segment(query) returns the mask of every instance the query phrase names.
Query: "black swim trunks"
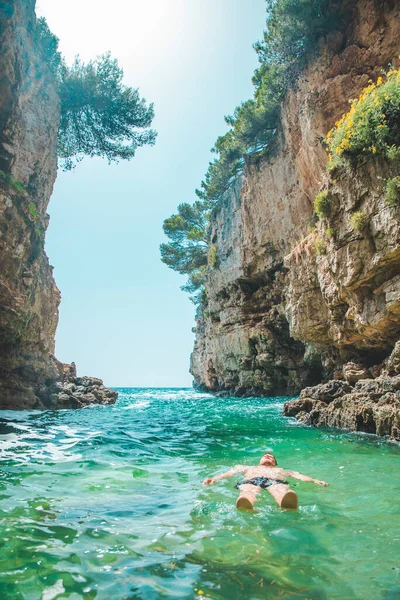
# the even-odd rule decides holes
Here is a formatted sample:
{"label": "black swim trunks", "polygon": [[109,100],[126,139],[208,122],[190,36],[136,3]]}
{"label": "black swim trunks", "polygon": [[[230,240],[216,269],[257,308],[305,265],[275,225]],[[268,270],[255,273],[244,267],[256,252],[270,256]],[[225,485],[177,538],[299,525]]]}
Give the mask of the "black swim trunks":
{"label": "black swim trunks", "polygon": [[256,477],[249,480],[244,480],[235,484],[235,489],[244,484],[249,484],[261,487],[261,488],[265,489],[272,485],[279,484],[286,484],[287,486],[288,482],[286,481],[278,480],[266,477],[265,477],[259,476],[261,477]]}

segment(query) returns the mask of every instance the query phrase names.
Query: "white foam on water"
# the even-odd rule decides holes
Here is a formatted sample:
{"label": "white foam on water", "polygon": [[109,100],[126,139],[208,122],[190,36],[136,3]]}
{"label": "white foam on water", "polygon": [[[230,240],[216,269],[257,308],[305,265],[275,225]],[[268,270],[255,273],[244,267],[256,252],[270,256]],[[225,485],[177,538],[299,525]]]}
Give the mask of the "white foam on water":
{"label": "white foam on water", "polygon": [[53,600],[57,596],[64,593],[65,592],[65,588],[64,588],[62,579],[59,579],[54,585],[49,587],[43,591],[42,598],[42,600]]}
{"label": "white foam on water", "polygon": [[[15,460],[21,463],[26,463],[33,459],[38,459],[42,461],[63,462],[79,461],[82,457],[81,453],[69,452],[80,443],[84,442],[102,435],[102,432],[98,430],[89,430],[82,428],[73,427],[66,425],[55,425],[51,426],[44,432],[41,427],[38,430],[35,426],[13,422],[7,424],[18,432],[0,435],[0,458],[4,460],[9,459]],[[60,434],[66,437],[60,438]]]}
{"label": "white foam on water", "polygon": [[52,443],[49,443],[44,446],[42,454],[44,456],[47,454],[50,458],[52,462],[69,462],[78,460],[82,458],[82,454],[68,454],[62,450],[56,445]]}
{"label": "white foam on water", "polygon": [[142,400],[144,401],[139,401],[133,404],[129,404],[131,405],[120,407],[124,410],[130,410],[135,409],[148,408],[146,407],[150,406],[150,401],[146,401]]}
{"label": "white foam on water", "polygon": [[9,454],[13,454],[13,452],[9,453],[6,451],[13,450],[19,448],[25,447],[25,448],[30,446],[30,444],[24,442],[15,434],[9,434],[0,437],[0,456],[3,458],[7,458]]}

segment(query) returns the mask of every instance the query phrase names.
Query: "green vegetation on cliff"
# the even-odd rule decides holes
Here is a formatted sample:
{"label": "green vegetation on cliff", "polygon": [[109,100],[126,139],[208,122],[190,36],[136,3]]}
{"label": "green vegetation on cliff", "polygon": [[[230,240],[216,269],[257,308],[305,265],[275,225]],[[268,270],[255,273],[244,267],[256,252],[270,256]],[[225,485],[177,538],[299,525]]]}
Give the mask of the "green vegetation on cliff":
{"label": "green vegetation on cliff", "polygon": [[25,189],[23,184],[20,180],[15,180],[10,173],[7,173],[1,170],[0,171],[0,184],[7,185],[5,186],[10,186],[13,190],[21,194],[25,194]]}
{"label": "green vegetation on cliff", "polygon": [[[392,69],[378,77],[375,83],[370,80],[368,86],[363,89],[359,97],[350,101],[351,109],[339,119],[325,137],[325,141],[328,151],[328,171],[349,164],[356,166],[369,159],[378,156],[397,162],[400,157],[400,69]],[[314,212],[320,218],[329,218],[331,211],[331,200],[327,189],[318,192],[314,200]],[[400,177],[396,176],[386,181],[385,190],[385,200],[390,207],[398,207],[400,200]],[[368,215],[361,211],[356,211],[351,216],[349,221],[352,229],[361,233],[367,230],[369,220]],[[333,230],[329,227],[325,232],[328,239],[333,239]]]}
{"label": "green vegetation on cliff", "polygon": [[356,160],[376,155],[392,159],[400,157],[400,69],[398,70],[391,70],[383,77],[379,77],[376,83],[371,82],[363,91],[358,99],[352,100],[350,111],[343,116],[326,136],[329,152],[329,168],[333,168],[342,164],[347,160]]}
{"label": "green vegetation on cliff", "polygon": [[386,184],[385,197],[386,201],[389,206],[396,207],[400,204],[400,176],[396,176],[388,180]]}
{"label": "green vegetation on cliff", "polygon": [[123,72],[116,59],[112,59],[109,53],[85,64],[77,57],[72,66],[67,66],[58,49],[58,39],[50,30],[44,18],[38,18],[36,24],[35,37],[45,59],[58,82],[61,114],[58,133],[58,152],[62,167],[67,170],[71,168],[85,156],[97,156],[105,158],[110,162],[131,159],[138,147],[155,142],[156,134],[150,127],[154,114],[153,104],[147,105],[145,99],[141,98],[137,89],[129,88],[123,84]]}
{"label": "green vegetation on cliff", "polygon": [[56,76],[62,63],[62,56],[60,51],[58,50],[59,38],[52,33],[44,17],[41,17],[36,20],[35,40],[41,51],[49,67]]}
{"label": "green vegetation on cliff", "polygon": [[123,72],[116,59],[112,59],[109,53],[85,64],[77,58],[71,67],[63,66],[60,72],[61,119],[59,128],[58,145],[59,156],[64,162],[65,168],[72,168],[74,161],[79,161],[85,156],[98,156],[106,158],[109,162],[132,158],[137,148],[147,144],[154,144],[156,136],[155,132],[148,128],[151,124],[154,114],[153,104],[147,106],[145,100],[140,97],[138,91],[122,84]]}
{"label": "green vegetation on cliff", "polygon": [[[210,163],[204,178],[196,192],[200,203],[204,204],[205,215],[210,214],[210,210],[243,172],[246,165],[272,152],[274,143],[280,125],[280,105],[290,87],[294,86],[309,56],[318,52],[320,41],[332,31],[342,28],[345,24],[343,13],[344,0],[266,0],[267,20],[263,39],[254,45],[260,61],[260,66],[253,75],[254,97],[236,107],[232,116],[224,117],[230,128],[226,134],[218,138],[212,150],[218,156]],[[206,277],[207,252],[199,241],[190,239],[191,243],[180,247],[180,253],[176,254],[175,242],[161,245],[161,259],[171,268],[182,274],[189,274],[189,283],[194,275],[199,288]],[[202,256],[202,277],[198,278],[198,267],[192,270],[191,255],[196,243]],[[187,253],[187,260],[183,261],[181,253]],[[171,220],[167,219],[164,223],[164,231],[171,237],[165,229],[165,224]],[[204,227],[207,233],[207,222]]]}
{"label": "green vegetation on cliff", "polygon": [[368,224],[369,218],[367,214],[361,211],[356,211],[351,215],[350,220],[350,224],[353,230],[360,232],[362,232],[366,230]]}
{"label": "green vegetation on cliff", "polygon": [[330,209],[331,209],[327,190],[321,190],[316,196],[314,200],[314,208],[315,212],[320,218],[324,217],[328,217],[330,213]]}
{"label": "green vegetation on cliff", "polygon": [[280,120],[280,104],[289,88],[293,87],[309,56],[318,50],[320,40],[332,31],[341,27],[343,0],[332,1],[326,0],[266,0],[267,18],[263,40],[256,43],[254,47],[261,63],[253,75],[254,97],[236,107],[233,116],[224,117],[230,128],[226,134],[218,138],[212,151],[218,154],[218,158],[211,162],[200,189],[195,191],[198,196],[209,201],[217,201],[235,179],[243,170],[245,165],[253,159],[271,153]]}

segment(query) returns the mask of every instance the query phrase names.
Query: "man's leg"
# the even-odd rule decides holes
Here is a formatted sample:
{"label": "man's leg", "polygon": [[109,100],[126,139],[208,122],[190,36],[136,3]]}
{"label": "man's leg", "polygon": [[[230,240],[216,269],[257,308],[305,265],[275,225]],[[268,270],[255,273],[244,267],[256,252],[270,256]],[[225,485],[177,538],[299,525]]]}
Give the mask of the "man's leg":
{"label": "man's leg", "polygon": [[252,509],[254,504],[256,501],[257,494],[261,491],[261,487],[255,485],[249,484],[243,484],[239,486],[240,494],[236,503],[236,507],[239,509]]}
{"label": "man's leg", "polygon": [[288,485],[282,484],[274,484],[267,487],[267,489],[281,508],[292,509],[298,509],[298,498],[296,493],[292,490],[290,490]]}

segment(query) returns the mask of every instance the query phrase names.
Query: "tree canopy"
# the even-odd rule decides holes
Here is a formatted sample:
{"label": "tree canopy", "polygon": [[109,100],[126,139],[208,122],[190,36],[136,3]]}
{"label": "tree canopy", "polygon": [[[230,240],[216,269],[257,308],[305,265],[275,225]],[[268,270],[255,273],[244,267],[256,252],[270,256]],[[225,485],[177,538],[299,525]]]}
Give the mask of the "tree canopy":
{"label": "tree canopy", "polygon": [[70,169],[85,156],[97,156],[105,158],[110,162],[131,159],[139,146],[155,144],[156,132],[150,128],[154,115],[154,104],[147,105],[145,99],[140,97],[138,89],[131,88],[123,84],[123,71],[119,66],[117,60],[107,53],[87,63],[82,62],[77,56],[71,67],[66,64],[58,49],[58,39],[50,30],[45,19],[41,18],[36,21],[36,40],[49,66],[56,78],[59,90],[61,115],[58,132],[58,153],[62,167],[66,170]]}
{"label": "tree canopy", "polygon": [[162,261],[169,267],[180,273],[189,275],[188,283],[181,289],[193,294],[201,288],[205,280],[207,264],[207,258],[209,246],[207,230],[209,215],[209,209],[205,202],[197,201],[192,205],[185,203],[178,205],[178,212],[165,220],[163,226],[164,232],[171,242],[161,244],[160,249]]}
{"label": "tree canopy", "polygon": [[59,157],[64,160],[64,165],[68,168],[73,165],[73,159],[79,160],[85,156],[98,156],[107,158],[109,162],[132,158],[137,148],[146,144],[155,144],[156,133],[149,128],[154,116],[153,104],[147,106],[145,100],[140,98],[138,90],[122,85],[123,70],[118,66],[118,62],[108,53],[84,65],[78,57],[70,68],[64,66],[60,71],[60,85],[61,117],[59,129],[58,146]]}

